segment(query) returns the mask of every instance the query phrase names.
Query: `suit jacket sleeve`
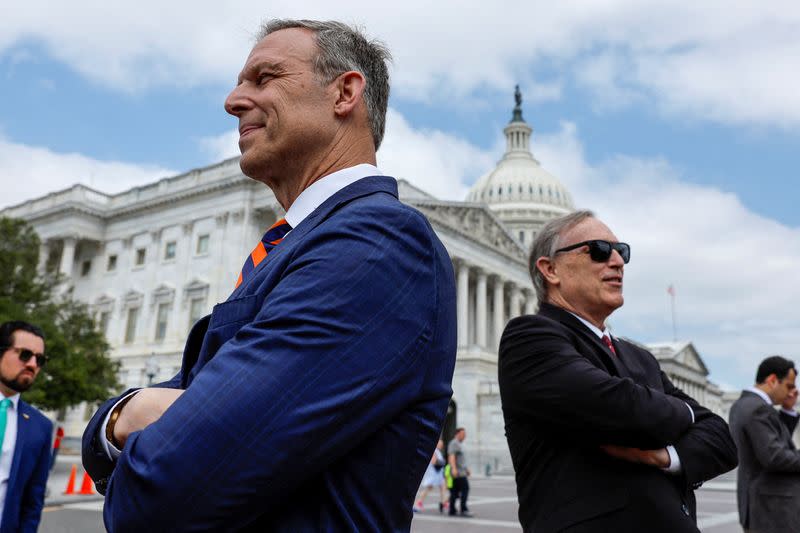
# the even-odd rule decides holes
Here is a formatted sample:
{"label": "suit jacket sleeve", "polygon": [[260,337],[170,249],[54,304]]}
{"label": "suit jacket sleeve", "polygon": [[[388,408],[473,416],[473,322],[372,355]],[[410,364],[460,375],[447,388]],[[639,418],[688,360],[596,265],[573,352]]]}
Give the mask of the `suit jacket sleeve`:
{"label": "suit jacket sleeve", "polygon": [[631,379],[614,376],[595,366],[579,353],[563,326],[541,316],[526,316],[512,320],[505,330],[500,344],[499,379],[503,408],[510,409],[546,423],[548,427],[560,428],[567,434],[579,434],[586,445],[615,444],[645,448],[659,448],[676,441],[691,425],[691,414],[682,400],[648,387],[637,384]]}
{"label": "suit jacket sleeve", "polygon": [[25,493],[21,501],[20,516],[20,533],[37,533],[43,507],[47,480],[49,472],[51,456],[50,436],[52,435],[52,423],[44,418],[42,432],[47,436],[37,454],[34,472],[24,489]]}
{"label": "suit jacket sleeve", "polygon": [[793,416],[790,414],[788,414],[781,410],[778,413],[781,420],[787,428],[791,437],[792,433],[793,434],[800,420],[800,416]]}
{"label": "suit jacket sleeve", "polygon": [[782,423],[772,407],[765,403],[756,408],[748,424],[743,425],[743,430],[751,442],[753,452],[765,471],[774,472],[800,472],[800,452],[789,447],[781,430]]}
{"label": "suit jacket sleeve", "polygon": [[[100,494],[105,494],[108,481],[116,465],[116,461],[109,458],[99,439],[105,439],[103,423],[110,410],[115,406],[118,401],[127,395],[140,389],[132,388],[119,395],[104,402],[91,418],[82,437],[82,461],[84,468],[93,480],[97,489]],[[168,388],[180,388],[180,373],[169,381],[154,385],[151,387]]]}
{"label": "suit jacket sleeve", "polygon": [[673,385],[664,372],[661,372],[661,376],[664,392],[683,401],[692,408],[696,421],[677,439],[672,443],[680,459],[681,467],[686,483],[690,486],[695,486],[734,468],[738,464],[737,451],[727,423],[720,417],[701,405],[695,400]]}
{"label": "suit jacket sleeve", "polygon": [[[258,310],[197,374],[191,384],[157,422],[129,436],[107,489],[105,514],[108,531],[238,530],[265,512],[278,508],[299,484],[310,481],[369,436],[372,428],[381,426],[414,402],[423,382],[429,344],[439,316],[437,284],[448,280],[436,278],[436,249],[429,224],[419,213],[397,206],[330,218],[305,236],[292,251],[291,263]],[[255,295],[219,304],[208,331],[240,320]],[[388,458],[385,468],[397,468]]]}

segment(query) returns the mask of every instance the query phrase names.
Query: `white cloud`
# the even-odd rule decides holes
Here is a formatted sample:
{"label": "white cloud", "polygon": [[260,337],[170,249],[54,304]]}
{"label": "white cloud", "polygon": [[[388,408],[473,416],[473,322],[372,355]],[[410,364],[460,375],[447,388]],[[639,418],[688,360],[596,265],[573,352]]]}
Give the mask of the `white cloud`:
{"label": "white cloud", "polygon": [[800,228],[787,227],[748,210],[736,195],[683,181],[680,172],[663,159],[642,159],[616,155],[594,164],[586,161],[576,127],[566,122],[559,132],[539,138],[534,147],[543,166],[560,177],[573,194],[577,207],[589,207],[612,228],[618,237],[632,245],[632,261],[626,268],[626,305],[611,317],[617,333],[646,342],[671,340],[672,332],[668,286],[674,284],[679,338],[693,341],[713,371],[712,377],[742,387],[749,384],[762,357],[778,353],[800,360],[797,336],[800,326],[796,303],[800,298],[800,286],[796,281],[797,266],[800,262]]}
{"label": "white cloud", "polygon": [[45,148],[25,145],[11,142],[0,137],[0,175],[5,183],[14,184],[4,188],[4,194],[0,203],[0,207],[5,207],[80,183],[101,191],[109,193],[119,192],[135,186],[151,182],[161,177],[172,175],[174,171],[153,165],[142,165],[113,161],[101,161],[76,153],[57,153]]}
{"label": "white cloud", "polygon": [[395,177],[405,179],[425,191],[442,199],[453,200],[463,200],[467,193],[470,183],[476,179],[481,171],[491,169],[499,158],[497,151],[485,151],[457,137],[438,130],[415,130],[399,112],[390,109],[387,115],[387,130],[382,146],[377,155],[378,165],[382,171]]}
{"label": "white cloud", "polygon": [[[800,103],[793,91],[800,81],[795,59],[800,51],[800,4],[790,1],[761,3],[744,0],[715,0],[682,4],[667,0],[611,0],[583,3],[533,1],[497,4],[476,0],[453,2],[404,2],[390,7],[357,1],[335,3],[307,0],[299,11],[295,2],[275,0],[265,12],[264,4],[253,0],[230,1],[223,10],[217,2],[178,0],[171,2],[141,0],[134,10],[91,0],[57,3],[35,0],[17,5],[0,19],[0,54],[9,53],[23,61],[30,43],[40,43],[52,55],[93,80],[127,91],[158,85],[190,86],[207,82],[232,84],[248,50],[259,19],[268,16],[298,16],[314,18],[336,18],[365,25],[369,33],[387,41],[395,56],[394,91],[403,98],[473,105],[471,96],[480,88],[507,90],[517,82],[531,89],[531,100],[560,98],[565,78],[593,91],[600,108],[614,108],[646,98],[664,112],[730,123],[749,123],[797,127],[800,122]],[[532,74],[542,65],[558,70],[557,80],[539,79]]]}
{"label": "white cloud", "polygon": [[200,147],[209,155],[211,160],[221,160],[240,155],[240,151],[238,145],[239,134],[238,129],[234,129],[215,136],[204,137],[199,140]]}

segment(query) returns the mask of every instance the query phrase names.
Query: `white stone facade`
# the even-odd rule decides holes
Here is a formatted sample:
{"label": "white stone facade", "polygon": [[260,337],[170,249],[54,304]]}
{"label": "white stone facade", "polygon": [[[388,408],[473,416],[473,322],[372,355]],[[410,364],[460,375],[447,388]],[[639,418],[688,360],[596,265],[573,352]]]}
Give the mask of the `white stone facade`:
{"label": "white stone facade", "polygon": [[[112,348],[112,356],[121,362],[120,380],[125,388],[138,387],[170,378],[179,371],[186,334],[195,320],[210,312],[214,304],[224,301],[232,290],[245,257],[264,232],[284,212],[270,190],[241,174],[237,157],[111,196],[79,185],[3,210],[0,214],[30,221],[42,240],[41,271],[59,271],[66,277],[65,289],[92,306]],[[505,129],[508,150],[496,168],[478,181],[465,202],[440,201],[400,178],[400,200],[424,212],[452,258],[457,285],[458,349],[453,400],[445,431],[452,432],[456,425],[467,428],[466,455],[473,471],[511,472],[497,381],[497,356],[500,336],[509,318],[536,312],[536,296],[527,271],[527,249],[544,222],[573,210],[569,192],[534,159],[529,147],[531,128],[523,121],[519,97],[512,121]],[[86,407],[68,412],[64,425],[68,436],[80,436],[92,410]],[[692,374],[685,384],[702,387],[705,381]]]}

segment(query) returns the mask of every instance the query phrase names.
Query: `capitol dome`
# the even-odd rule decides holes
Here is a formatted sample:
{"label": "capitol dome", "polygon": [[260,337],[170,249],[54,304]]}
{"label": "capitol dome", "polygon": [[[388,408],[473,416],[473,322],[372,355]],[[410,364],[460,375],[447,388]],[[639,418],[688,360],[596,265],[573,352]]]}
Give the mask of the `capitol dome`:
{"label": "capitol dome", "polygon": [[530,137],[533,129],[523,120],[521,106],[522,98],[517,86],[515,93],[516,105],[510,122],[504,129],[506,140],[506,153],[494,169],[480,178],[467,195],[467,201],[488,204],[489,207],[524,246],[529,246],[539,229],[549,220],[566,214],[574,210],[570,193],[557,178],[546,171],[534,157],[530,149]]}

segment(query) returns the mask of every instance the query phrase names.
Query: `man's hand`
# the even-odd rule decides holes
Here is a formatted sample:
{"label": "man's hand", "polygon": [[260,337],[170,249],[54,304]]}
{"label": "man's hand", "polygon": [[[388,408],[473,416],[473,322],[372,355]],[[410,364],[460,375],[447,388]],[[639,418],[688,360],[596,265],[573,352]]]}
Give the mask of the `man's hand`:
{"label": "man's hand", "polygon": [[146,388],[139,391],[123,406],[114,428],[113,434],[115,443],[119,445],[121,450],[130,434],[143,429],[160,418],[164,413],[184,391],[180,389],[160,388]]}
{"label": "man's hand", "polygon": [[790,392],[784,400],[781,405],[782,408],[788,410],[794,410],[798,397],[798,389],[796,388]]}
{"label": "man's hand", "polygon": [[631,462],[643,464],[664,469],[669,467],[671,463],[669,454],[665,448],[654,450],[643,450],[636,448],[613,445],[604,445],[600,447],[604,452],[613,457]]}

